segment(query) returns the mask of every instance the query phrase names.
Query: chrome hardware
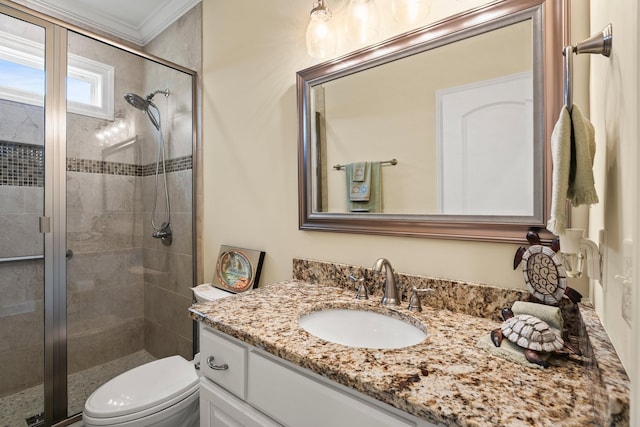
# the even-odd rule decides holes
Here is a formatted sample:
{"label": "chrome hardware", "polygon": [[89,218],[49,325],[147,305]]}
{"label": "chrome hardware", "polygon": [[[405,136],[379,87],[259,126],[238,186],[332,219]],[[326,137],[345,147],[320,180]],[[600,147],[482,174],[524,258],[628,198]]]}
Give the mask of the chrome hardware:
{"label": "chrome hardware", "polygon": [[67,261],[71,259],[74,255],[73,251],[69,249],[67,249],[65,254],[66,258]]}
{"label": "chrome hardware", "polygon": [[215,365],[213,364],[214,360],[214,357],[213,356],[209,356],[206,361],[208,366],[212,369],[215,370],[228,370],[229,366],[225,363],[220,365]]}
{"label": "chrome hardware", "polygon": [[200,370],[200,363],[198,360],[198,362],[194,364],[195,371],[196,370]]}
{"label": "chrome hardware", "polygon": [[383,291],[383,295],[381,303],[383,305],[400,305],[400,299],[398,295],[398,290],[396,284],[393,268],[388,260],[384,258],[379,258],[375,263],[372,269],[375,272],[380,272],[384,267],[386,276]]}
{"label": "chrome hardware", "polygon": [[351,280],[358,283],[357,288],[355,299],[359,300],[368,299],[369,299],[368,291],[365,284],[365,278],[357,278],[350,274],[349,279]]}
{"label": "chrome hardware", "polygon": [[413,287],[409,301],[408,310],[414,312],[421,312],[422,310],[421,302],[418,296],[419,293],[424,293],[433,292],[434,290],[430,288],[426,288],[420,289]]}
{"label": "chrome hardware", "polygon": [[156,230],[152,235],[152,237],[161,239],[162,243],[167,246],[172,245],[172,231],[170,223],[165,222],[161,225],[160,229]]}
{"label": "chrome hardware", "polygon": [[27,261],[44,259],[44,255],[34,255],[30,256],[24,256],[12,257],[0,258],[0,263],[10,262],[23,261]]}
{"label": "chrome hardware", "polygon": [[42,216],[40,217],[39,218],[39,225],[40,233],[44,234],[52,232],[51,231],[51,217]]}
{"label": "chrome hardware", "polygon": [[578,43],[574,46],[570,45],[564,47],[562,53],[564,56],[564,103],[570,113],[572,111],[573,101],[573,54],[600,54],[606,57],[610,57],[612,45],[612,24],[608,24],[600,33],[593,34],[592,36]]}

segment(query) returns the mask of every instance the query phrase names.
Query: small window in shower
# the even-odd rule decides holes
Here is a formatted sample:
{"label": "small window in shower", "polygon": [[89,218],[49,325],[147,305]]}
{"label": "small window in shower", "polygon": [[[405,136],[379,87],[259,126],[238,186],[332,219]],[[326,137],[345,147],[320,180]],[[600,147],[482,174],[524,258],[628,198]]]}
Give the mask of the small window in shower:
{"label": "small window in shower", "polygon": [[[0,98],[26,104],[43,106],[45,86],[44,79],[44,62],[42,57],[43,45],[25,38],[0,31]],[[114,115],[114,70],[112,66],[77,55],[69,54],[67,72],[67,95],[69,112],[113,121]]]}

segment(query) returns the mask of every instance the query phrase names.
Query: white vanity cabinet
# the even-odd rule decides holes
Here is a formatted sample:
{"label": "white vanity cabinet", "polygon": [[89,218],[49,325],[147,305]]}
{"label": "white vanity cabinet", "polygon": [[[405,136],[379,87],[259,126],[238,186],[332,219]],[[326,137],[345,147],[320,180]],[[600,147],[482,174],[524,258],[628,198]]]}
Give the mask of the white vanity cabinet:
{"label": "white vanity cabinet", "polygon": [[301,427],[352,427],[356,426],[379,427],[429,427],[433,425],[329,380],[206,326],[200,322],[200,346],[202,374],[200,396],[200,427],[278,426]]}
{"label": "white vanity cabinet", "polygon": [[244,401],[232,395],[216,385],[208,379],[201,378],[200,383],[200,426],[213,427],[275,427],[280,425],[269,418],[252,407]]}

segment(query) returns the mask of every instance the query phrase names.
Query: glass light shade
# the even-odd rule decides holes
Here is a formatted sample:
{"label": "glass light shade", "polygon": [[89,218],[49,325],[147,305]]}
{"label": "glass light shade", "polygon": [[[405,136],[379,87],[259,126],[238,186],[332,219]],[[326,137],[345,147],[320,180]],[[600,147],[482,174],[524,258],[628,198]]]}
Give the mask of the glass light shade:
{"label": "glass light shade", "polygon": [[346,13],[346,21],[345,26],[347,37],[350,41],[361,44],[367,44],[373,41],[377,38],[379,29],[379,14],[374,0],[350,0]]}
{"label": "glass light shade", "polygon": [[427,17],[430,12],[429,0],[392,0],[391,7],[393,16],[395,21],[402,24],[415,24]]}
{"label": "glass light shade", "polygon": [[335,28],[331,20],[331,12],[327,9],[319,9],[312,12],[306,35],[306,46],[309,55],[316,58],[324,58],[329,57],[335,54],[337,43],[337,36]]}
{"label": "glass light shade", "polygon": [[584,267],[584,261],[585,255],[581,252],[576,253],[562,253],[562,263],[565,269],[566,275],[571,278],[577,278],[581,277]]}

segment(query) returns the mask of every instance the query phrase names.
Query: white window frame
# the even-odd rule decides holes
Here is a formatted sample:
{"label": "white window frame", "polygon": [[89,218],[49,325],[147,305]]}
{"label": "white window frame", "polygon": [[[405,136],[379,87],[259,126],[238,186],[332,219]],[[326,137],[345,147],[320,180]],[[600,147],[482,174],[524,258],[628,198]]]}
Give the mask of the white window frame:
{"label": "white window frame", "polygon": [[[114,120],[114,80],[115,74],[113,66],[96,61],[77,55],[68,53],[67,77],[88,82],[91,88],[90,104],[68,101],[67,106],[69,112],[101,119]],[[44,51],[43,44],[21,37],[0,31],[0,59],[37,69],[44,70],[44,61],[42,55]],[[19,90],[6,86],[0,85],[0,98],[31,105],[44,106],[44,94],[35,92]]]}

